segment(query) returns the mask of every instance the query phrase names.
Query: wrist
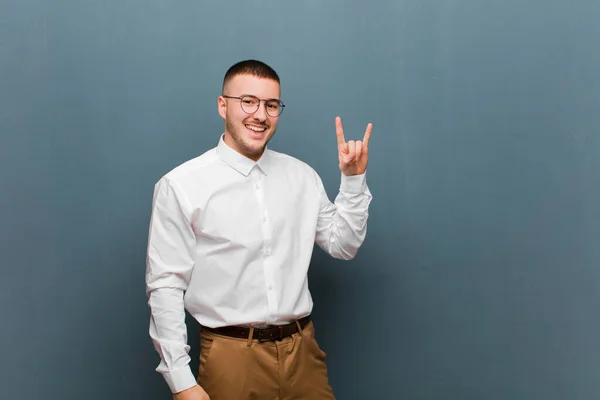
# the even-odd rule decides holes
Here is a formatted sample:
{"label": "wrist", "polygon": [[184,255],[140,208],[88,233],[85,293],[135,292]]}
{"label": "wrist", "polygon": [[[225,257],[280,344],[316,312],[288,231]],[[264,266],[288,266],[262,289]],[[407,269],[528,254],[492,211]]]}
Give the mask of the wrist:
{"label": "wrist", "polygon": [[361,193],[365,191],[366,185],[366,173],[354,175],[344,175],[342,172],[340,190],[347,193]]}

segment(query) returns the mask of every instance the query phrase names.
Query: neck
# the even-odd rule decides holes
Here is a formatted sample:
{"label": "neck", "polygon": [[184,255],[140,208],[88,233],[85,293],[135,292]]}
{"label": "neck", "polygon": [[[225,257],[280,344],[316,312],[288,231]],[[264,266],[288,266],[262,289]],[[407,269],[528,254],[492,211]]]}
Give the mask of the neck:
{"label": "neck", "polygon": [[252,153],[245,151],[240,147],[229,133],[226,130],[223,137],[223,140],[228,147],[235,151],[239,154],[255,162],[259,160],[262,156],[265,150],[266,146],[257,153]]}

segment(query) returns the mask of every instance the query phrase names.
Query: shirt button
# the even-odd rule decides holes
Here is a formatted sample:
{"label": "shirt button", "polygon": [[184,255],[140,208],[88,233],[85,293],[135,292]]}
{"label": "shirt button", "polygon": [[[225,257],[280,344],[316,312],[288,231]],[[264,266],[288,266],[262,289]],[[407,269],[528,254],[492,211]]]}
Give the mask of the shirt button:
{"label": "shirt button", "polygon": [[259,184],[256,184],[255,186],[257,190],[260,188]]}
{"label": "shirt button", "polygon": [[267,217],[265,215],[263,218],[264,223],[265,222],[267,221]]}

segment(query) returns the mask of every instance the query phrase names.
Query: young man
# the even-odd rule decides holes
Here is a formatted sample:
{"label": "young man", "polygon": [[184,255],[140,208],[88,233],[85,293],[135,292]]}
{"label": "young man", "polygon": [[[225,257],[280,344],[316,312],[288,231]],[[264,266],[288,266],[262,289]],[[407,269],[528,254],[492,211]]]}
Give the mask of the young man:
{"label": "young man", "polygon": [[[335,399],[328,381],[325,357],[314,338],[314,324],[309,320],[313,304],[308,287],[307,274],[314,243],[335,258],[348,260],[354,257],[365,238],[371,194],[367,186],[365,174],[368,160],[368,146],[372,125],[368,124],[363,141],[345,141],[341,120],[335,119],[342,186],[334,204],[329,201],[320,178],[314,170],[299,160],[265,148],[275,132],[284,105],[280,99],[280,79],[272,68],[260,61],[248,60],[233,65],[226,74],[217,110],[225,122],[225,130],[216,147],[168,172],[155,186],[147,259],[146,284],[151,312],[150,335],[162,361],[157,368],[168,384],[175,400],[305,399],[316,400]],[[184,308],[201,324],[201,361],[197,380],[190,370]]]}

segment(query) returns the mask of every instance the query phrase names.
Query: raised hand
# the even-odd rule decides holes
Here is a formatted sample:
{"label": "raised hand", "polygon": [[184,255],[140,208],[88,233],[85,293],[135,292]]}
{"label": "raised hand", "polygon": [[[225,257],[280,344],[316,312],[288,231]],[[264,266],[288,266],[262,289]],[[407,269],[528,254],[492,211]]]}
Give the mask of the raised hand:
{"label": "raised hand", "polygon": [[364,141],[353,141],[353,140],[346,142],[340,117],[336,117],[336,130],[338,149],[339,163],[339,167],[342,173],[347,176],[363,174],[366,170],[368,162],[368,145],[372,129],[372,124],[368,123],[363,140]]}

